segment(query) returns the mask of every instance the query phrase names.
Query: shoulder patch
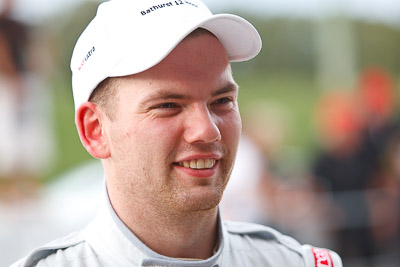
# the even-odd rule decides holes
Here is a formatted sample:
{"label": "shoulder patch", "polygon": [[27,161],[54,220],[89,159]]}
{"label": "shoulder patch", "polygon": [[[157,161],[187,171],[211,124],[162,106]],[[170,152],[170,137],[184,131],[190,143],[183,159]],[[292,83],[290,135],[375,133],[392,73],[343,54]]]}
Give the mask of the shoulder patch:
{"label": "shoulder patch", "polygon": [[303,249],[305,256],[307,264],[305,265],[308,267],[343,267],[342,262],[340,256],[335,252],[328,249],[313,247],[309,245],[303,245]]}
{"label": "shoulder patch", "polygon": [[333,261],[329,251],[325,249],[316,248],[312,247],[311,250],[313,254],[315,263],[315,267],[334,267]]}

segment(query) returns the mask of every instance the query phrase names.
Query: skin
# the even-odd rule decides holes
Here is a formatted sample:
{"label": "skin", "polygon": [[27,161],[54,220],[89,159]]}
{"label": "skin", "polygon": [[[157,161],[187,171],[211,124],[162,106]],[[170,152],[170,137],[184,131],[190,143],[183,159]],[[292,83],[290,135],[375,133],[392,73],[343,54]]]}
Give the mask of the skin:
{"label": "skin", "polygon": [[[135,234],[139,239],[156,252],[171,257],[204,259],[211,256],[216,245],[218,233],[217,221],[218,205],[233,167],[241,130],[241,121],[237,103],[238,87],[232,76],[229,61],[224,48],[217,38],[210,33],[184,40],[161,62],[147,71],[118,79],[117,105],[115,118],[110,120],[100,108],[93,103],[87,102],[81,105],[77,112],[76,121],[82,142],[91,155],[101,159],[106,175],[107,190],[114,209],[120,218]],[[197,170],[178,165],[193,159],[214,159],[217,163],[210,169]]]}

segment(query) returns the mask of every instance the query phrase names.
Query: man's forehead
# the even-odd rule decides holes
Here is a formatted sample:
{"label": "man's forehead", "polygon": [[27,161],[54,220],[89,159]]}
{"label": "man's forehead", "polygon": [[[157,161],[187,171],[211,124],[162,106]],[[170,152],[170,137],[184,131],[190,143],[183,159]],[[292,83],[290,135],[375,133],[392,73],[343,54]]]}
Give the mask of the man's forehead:
{"label": "man's forehead", "polygon": [[[147,71],[151,71],[155,69],[165,67],[164,72],[170,70],[184,68],[184,71],[189,71],[193,70],[194,74],[204,72],[208,72],[217,65],[217,60],[223,61],[222,69],[218,71],[225,71],[226,66],[230,69],[230,64],[226,50],[226,49],[216,36],[206,31],[205,32],[191,36],[190,38],[186,38],[182,41],[161,61]],[[206,65],[198,63],[207,61]]]}
{"label": "man's forehead", "polygon": [[[193,97],[193,93],[195,93],[195,90],[180,90],[179,87],[174,88],[172,87],[168,87],[164,88],[156,88],[147,90],[146,99],[150,100],[153,99],[188,99]],[[222,87],[217,88],[210,90],[208,96],[213,97],[229,93],[237,93],[239,86],[234,82],[228,82]]]}

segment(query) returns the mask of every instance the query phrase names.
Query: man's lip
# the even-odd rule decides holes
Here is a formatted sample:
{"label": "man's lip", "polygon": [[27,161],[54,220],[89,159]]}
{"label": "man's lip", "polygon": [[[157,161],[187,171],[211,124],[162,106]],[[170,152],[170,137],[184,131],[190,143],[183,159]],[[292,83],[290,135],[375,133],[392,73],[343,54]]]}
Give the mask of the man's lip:
{"label": "man's lip", "polygon": [[215,176],[217,172],[219,164],[219,161],[217,160],[212,168],[199,169],[195,169],[181,166],[177,163],[174,163],[174,168],[175,168],[181,172],[186,174],[194,178],[196,178],[207,179]]}
{"label": "man's lip", "polygon": [[218,154],[198,154],[196,155],[192,155],[183,157],[176,161],[177,163],[180,162],[193,160],[200,159],[214,159],[218,161],[219,160],[223,157],[222,156]]}

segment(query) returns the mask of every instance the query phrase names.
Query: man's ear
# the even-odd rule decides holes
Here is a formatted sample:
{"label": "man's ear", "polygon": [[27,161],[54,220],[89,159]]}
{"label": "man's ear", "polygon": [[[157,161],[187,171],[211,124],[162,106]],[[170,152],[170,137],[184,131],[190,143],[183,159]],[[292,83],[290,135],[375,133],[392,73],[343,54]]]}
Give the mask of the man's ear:
{"label": "man's ear", "polygon": [[98,109],[96,105],[90,102],[85,102],[80,106],[76,112],[75,118],[75,122],[77,127],[80,139],[83,145],[86,149],[92,156],[96,158],[103,159],[110,157],[110,151],[108,141],[106,137],[106,134],[103,128],[103,120],[107,118],[102,112],[102,111]]}

